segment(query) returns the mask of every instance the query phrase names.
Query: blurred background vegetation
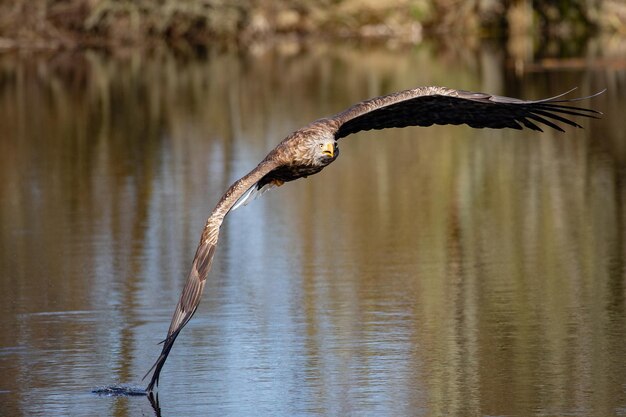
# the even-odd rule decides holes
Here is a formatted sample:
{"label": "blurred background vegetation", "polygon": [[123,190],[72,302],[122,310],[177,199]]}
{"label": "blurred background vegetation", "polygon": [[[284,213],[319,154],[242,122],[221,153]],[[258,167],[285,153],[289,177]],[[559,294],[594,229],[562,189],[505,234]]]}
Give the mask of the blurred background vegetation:
{"label": "blurred background vegetation", "polygon": [[243,44],[285,36],[300,37],[390,39],[416,43],[425,37],[435,37],[445,34],[470,39],[488,36],[510,37],[529,35],[565,39],[583,39],[599,33],[626,35],[626,3],[622,0],[561,0],[543,1],[521,0],[391,0],[382,2],[377,0],[91,0],[0,0],[0,48],[57,48],[70,49],[88,46],[111,47],[134,45],[149,45],[154,42],[181,43],[200,46],[223,42],[234,42]]}

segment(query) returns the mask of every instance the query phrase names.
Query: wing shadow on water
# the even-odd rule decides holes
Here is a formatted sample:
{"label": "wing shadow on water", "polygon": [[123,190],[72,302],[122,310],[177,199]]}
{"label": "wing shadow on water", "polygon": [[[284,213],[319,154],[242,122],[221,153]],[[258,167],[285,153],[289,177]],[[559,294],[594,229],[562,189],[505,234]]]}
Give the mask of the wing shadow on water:
{"label": "wing shadow on water", "polygon": [[148,395],[148,398],[152,407],[156,417],[161,417],[161,412],[158,398],[158,394],[159,393],[155,394],[151,391]]}

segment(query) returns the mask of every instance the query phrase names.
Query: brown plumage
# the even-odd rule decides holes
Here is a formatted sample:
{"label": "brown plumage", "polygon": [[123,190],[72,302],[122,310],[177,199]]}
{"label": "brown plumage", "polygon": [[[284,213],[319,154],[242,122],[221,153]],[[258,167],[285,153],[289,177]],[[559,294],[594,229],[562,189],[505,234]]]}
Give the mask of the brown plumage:
{"label": "brown plumage", "polygon": [[272,150],[256,168],[233,184],[222,197],[206,222],[192,265],[189,275],[175,310],[160,356],[144,378],[155,370],[146,391],[152,391],[158,383],[161,370],[179,333],[191,318],[197,309],[212,262],[222,221],[229,211],[247,202],[270,187],[317,173],[338,157],[337,140],[351,134],[365,130],[412,126],[429,126],[435,124],[465,124],[475,128],[526,128],[542,131],[540,124],[563,132],[557,122],[577,127],[582,127],[568,118],[572,116],[591,117],[596,118],[600,113],[594,110],[572,106],[567,103],[592,98],[605,90],[590,96],[571,99],[563,99],[564,94],[543,100],[527,101],[482,93],[469,92],[441,87],[421,87],[363,101],[332,117],[318,120],[288,136]]}

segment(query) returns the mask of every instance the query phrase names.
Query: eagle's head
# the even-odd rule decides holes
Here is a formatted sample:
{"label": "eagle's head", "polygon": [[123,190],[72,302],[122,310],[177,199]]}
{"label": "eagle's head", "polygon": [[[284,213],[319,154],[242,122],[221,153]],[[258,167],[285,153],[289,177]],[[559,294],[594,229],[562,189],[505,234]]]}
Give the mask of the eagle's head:
{"label": "eagle's head", "polygon": [[275,150],[287,165],[313,169],[317,172],[322,168],[334,161],[337,157],[339,153],[339,149],[333,133],[316,123],[313,124],[295,132],[284,140]]}
{"label": "eagle's head", "polygon": [[324,137],[315,139],[310,145],[310,150],[314,160],[314,164],[323,166],[327,165],[336,159],[339,153],[339,149],[335,140],[334,137]]}

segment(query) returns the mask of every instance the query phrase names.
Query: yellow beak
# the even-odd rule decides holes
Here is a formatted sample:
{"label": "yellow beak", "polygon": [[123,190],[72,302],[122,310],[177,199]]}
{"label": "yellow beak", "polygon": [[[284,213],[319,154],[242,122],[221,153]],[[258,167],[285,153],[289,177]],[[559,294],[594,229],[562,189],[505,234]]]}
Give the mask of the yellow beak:
{"label": "yellow beak", "polygon": [[322,151],[323,153],[331,157],[331,159],[334,155],[334,144],[332,143],[327,143],[323,145]]}

